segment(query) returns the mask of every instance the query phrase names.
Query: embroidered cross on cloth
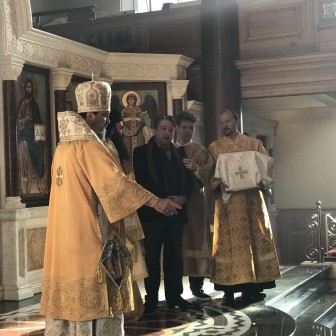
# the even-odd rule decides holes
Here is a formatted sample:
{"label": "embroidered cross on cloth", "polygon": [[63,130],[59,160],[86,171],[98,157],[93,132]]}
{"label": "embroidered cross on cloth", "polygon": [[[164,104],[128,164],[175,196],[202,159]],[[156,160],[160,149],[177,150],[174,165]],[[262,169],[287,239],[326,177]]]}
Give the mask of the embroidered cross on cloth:
{"label": "embroidered cross on cloth", "polygon": [[220,154],[217,161],[215,171],[215,178],[219,178],[225,187],[224,192],[231,192],[256,188],[262,185],[267,188],[271,186],[272,180],[274,163],[274,159],[256,151],[245,151],[243,152],[239,152]]}

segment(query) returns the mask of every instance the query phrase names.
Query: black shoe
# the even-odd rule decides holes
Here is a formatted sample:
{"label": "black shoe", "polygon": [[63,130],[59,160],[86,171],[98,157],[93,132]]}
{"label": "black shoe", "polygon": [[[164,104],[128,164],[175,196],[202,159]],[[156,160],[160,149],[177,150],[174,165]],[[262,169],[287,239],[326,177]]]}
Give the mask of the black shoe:
{"label": "black shoe", "polygon": [[199,289],[201,290],[195,291],[192,292],[194,300],[197,302],[209,302],[211,301],[211,297],[208,295],[204,293],[203,289]]}
{"label": "black shoe", "polygon": [[172,302],[171,301],[167,301],[167,305],[169,309],[175,309],[176,307],[176,306],[182,309],[191,309],[195,307],[196,306],[192,303],[186,300],[181,297],[178,298],[178,299]]}
{"label": "black shoe", "polygon": [[144,314],[148,314],[152,313],[157,310],[158,302],[156,301],[150,301],[146,300],[144,304],[145,309],[144,310]]}
{"label": "black shoe", "polygon": [[242,292],[241,300],[245,303],[253,303],[257,302],[262,301],[265,299],[266,295],[265,293],[257,292]]}
{"label": "black shoe", "polygon": [[235,304],[234,295],[234,293],[225,293],[222,300],[222,304],[225,306],[231,306]]}

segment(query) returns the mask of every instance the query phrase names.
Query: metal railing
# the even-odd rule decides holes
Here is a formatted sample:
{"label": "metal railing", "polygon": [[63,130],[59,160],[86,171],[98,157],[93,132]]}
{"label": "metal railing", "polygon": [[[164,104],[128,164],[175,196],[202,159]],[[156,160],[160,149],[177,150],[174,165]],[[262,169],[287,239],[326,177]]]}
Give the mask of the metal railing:
{"label": "metal railing", "polygon": [[311,220],[308,224],[308,229],[311,234],[311,243],[305,247],[305,254],[308,259],[312,261],[316,261],[319,263],[323,263],[325,257],[335,256],[335,253],[330,252],[332,249],[336,249],[336,217],[333,217],[329,212],[323,212],[321,206],[321,202],[317,200],[316,205],[316,213],[311,216]]}

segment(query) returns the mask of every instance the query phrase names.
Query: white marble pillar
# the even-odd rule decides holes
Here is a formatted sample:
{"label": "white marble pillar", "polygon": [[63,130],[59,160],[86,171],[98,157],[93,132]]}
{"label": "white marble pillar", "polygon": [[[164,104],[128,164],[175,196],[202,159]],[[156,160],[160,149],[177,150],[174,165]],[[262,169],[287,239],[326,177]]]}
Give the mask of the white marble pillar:
{"label": "white marble pillar", "polygon": [[186,109],[187,105],[186,98],[186,92],[189,81],[190,80],[185,80],[173,79],[175,80],[170,80],[170,81],[167,85],[167,95],[168,99],[167,102],[168,107],[168,111],[172,112],[168,114],[176,115],[179,112],[185,109]]}
{"label": "white marble pillar", "polygon": [[204,146],[204,120],[203,109],[203,105],[202,103],[198,101],[193,100],[191,101],[187,101],[187,109],[196,119],[195,132],[192,140]]}

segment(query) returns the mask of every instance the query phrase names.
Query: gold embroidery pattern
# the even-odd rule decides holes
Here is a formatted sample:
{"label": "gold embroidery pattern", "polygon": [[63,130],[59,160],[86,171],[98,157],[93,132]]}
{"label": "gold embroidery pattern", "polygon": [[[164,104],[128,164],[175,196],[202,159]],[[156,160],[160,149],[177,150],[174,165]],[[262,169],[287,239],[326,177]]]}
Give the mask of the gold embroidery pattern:
{"label": "gold embroidery pattern", "polygon": [[101,330],[100,336],[120,335],[121,334],[121,330],[123,330],[123,324],[121,319],[119,319],[113,318],[115,319],[110,319],[105,322]]}
{"label": "gold embroidery pattern", "polygon": [[[114,222],[117,220],[125,217],[136,210],[154,196],[135,182],[126,178],[123,174],[119,173],[112,179],[108,180],[102,185],[94,188],[99,199],[102,205],[105,210],[110,222]],[[111,194],[111,189],[115,192]]]}
{"label": "gold embroidery pattern", "polygon": [[73,281],[64,279],[60,279],[44,278],[42,283],[43,293],[41,304],[41,313],[46,316],[51,316],[55,318],[76,321],[82,321],[100,318],[108,317],[109,315],[108,305],[106,299],[106,284],[99,283],[94,279],[84,281],[84,280]]}
{"label": "gold embroidery pattern", "polygon": [[110,111],[110,105],[111,91],[109,86],[106,82],[96,81],[87,81],[89,82],[84,82],[78,85],[76,89],[76,96],[78,104],[78,112],[87,112]]}
{"label": "gold embroidery pattern", "polygon": [[[240,283],[255,282],[262,282],[274,280],[280,278],[279,266],[269,225],[261,209],[261,205],[262,199],[259,191],[253,190],[233,193],[228,207],[224,207],[220,204],[216,204],[219,217],[219,222],[215,219],[215,226],[220,225],[220,233],[214,237],[213,262],[213,282],[225,285],[231,285]],[[233,231],[231,224],[234,220],[235,227]],[[217,199],[216,203],[222,201]],[[235,267],[231,268],[233,262]],[[231,244],[232,240],[236,244]]]}
{"label": "gold embroidery pattern", "polygon": [[[82,321],[109,317],[111,311],[113,315],[134,311],[133,291],[131,279],[130,268],[125,271],[125,279],[122,281],[120,289],[116,283],[109,282],[108,288],[105,280],[100,284],[96,279],[72,281],[64,279],[44,278],[42,285],[41,314],[47,316],[51,316],[54,318],[75,321]],[[102,274],[105,273],[101,270]]]}
{"label": "gold embroidery pattern", "polygon": [[78,113],[71,111],[67,111],[63,112],[58,112],[58,125],[60,138],[60,142],[66,141],[83,140],[98,140],[98,138],[85,121]]}
{"label": "gold embroidery pattern", "polygon": [[92,321],[84,321],[80,322],[72,321],[61,320],[46,318],[45,331],[44,335],[47,336],[63,335],[72,336],[90,336],[93,334],[101,336],[122,335],[123,333],[123,316],[118,315],[111,318],[99,319],[96,324],[95,329]]}
{"label": "gold embroidery pattern", "polygon": [[63,169],[60,167],[57,168],[56,184],[57,186],[61,186],[63,183]]}

